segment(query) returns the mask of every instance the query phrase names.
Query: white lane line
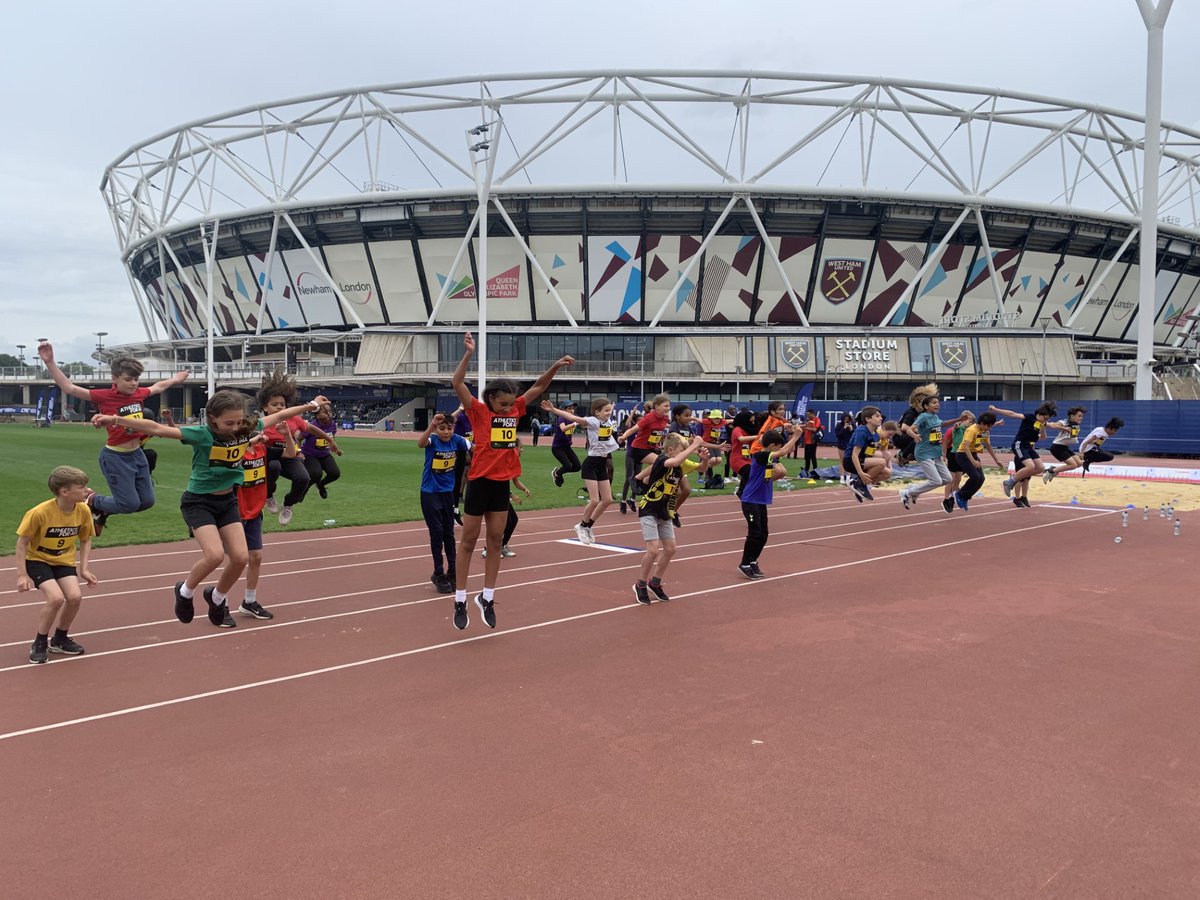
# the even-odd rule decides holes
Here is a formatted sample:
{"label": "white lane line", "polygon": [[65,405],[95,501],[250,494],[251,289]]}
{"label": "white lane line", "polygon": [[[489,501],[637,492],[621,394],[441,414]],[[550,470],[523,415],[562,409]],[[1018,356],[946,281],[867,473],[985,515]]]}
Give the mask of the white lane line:
{"label": "white lane line", "polygon": [[[298,680],[393,660],[477,641],[493,639],[560,624],[565,624],[619,611],[637,608],[641,605],[634,602],[589,612],[451,641],[287,675],[110,711],[13,731],[0,734],[0,741],[133,714],[234,693]],[[727,585],[677,595],[672,602],[694,597],[746,588],[767,581],[783,580],[863,565],[1041,529],[1073,524],[1105,513],[1060,522],[1048,523],[897,552],[750,581],[741,581]]]}
{"label": "white lane line", "polygon": [[622,554],[639,554],[644,553],[644,549],[640,549],[598,542],[594,542],[590,544],[586,544],[576,539],[569,539],[565,538],[556,540],[557,543],[572,545],[586,548],[589,547],[600,550]]}

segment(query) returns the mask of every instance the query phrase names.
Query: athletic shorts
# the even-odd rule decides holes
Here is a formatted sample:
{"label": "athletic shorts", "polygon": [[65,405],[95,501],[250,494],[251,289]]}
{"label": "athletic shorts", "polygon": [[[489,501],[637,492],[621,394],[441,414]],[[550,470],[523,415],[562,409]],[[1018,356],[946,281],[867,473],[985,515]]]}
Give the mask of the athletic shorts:
{"label": "athletic shorts", "polygon": [[581,471],[581,479],[587,481],[612,481],[611,458],[607,456],[587,456],[582,464]]}
{"label": "athletic shorts", "polygon": [[507,513],[510,505],[510,497],[511,489],[509,481],[484,478],[468,480],[465,491],[462,514],[472,516],[481,516],[489,512]]}
{"label": "athletic shorts", "polygon": [[25,560],[26,572],[37,588],[49,580],[58,580],[68,577],[77,577],[76,567],[51,565],[41,561],[33,560]]}
{"label": "athletic shorts", "polygon": [[232,491],[226,494],[195,494],[184,490],[181,498],[180,507],[185,523],[193,533],[200,527],[207,525],[214,525],[219,529],[241,521],[236,492]]}
{"label": "athletic shorts", "polygon": [[628,451],[631,455],[638,470],[640,470],[643,461],[647,455],[658,453],[658,450],[653,448],[646,448],[630,447]]}
{"label": "athletic shorts", "polygon": [[248,551],[262,550],[263,546],[263,515],[261,511],[254,519],[243,519],[242,523],[245,534]]}
{"label": "athletic shorts", "polygon": [[1012,450],[1014,457],[1014,463],[1019,467],[1021,462],[1026,459],[1033,460],[1037,460],[1040,458],[1038,452],[1030,443],[1024,442],[1014,442],[1012,446]]}
{"label": "athletic shorts", "polygon": [[671,520],[660,519],[655,516],[641,516],[639,520],[641,525],[642,534],[645,541],[674,541],[674,526]]}
{"label": "athletic shorts", "polygon": [[1062,444],[1051,444],[1049,449],[1052,456],[1057,460],[1065,463],[1072,457],[1077,455],[1077,451],[1073,450],[1069,446]]}
{"label": "athletic shorts", "polygon": [[963,473],[963,471],[960,467],[957,460],[957,453],[952,452],[948,452],[946,457],[947,469],[952,473]]}

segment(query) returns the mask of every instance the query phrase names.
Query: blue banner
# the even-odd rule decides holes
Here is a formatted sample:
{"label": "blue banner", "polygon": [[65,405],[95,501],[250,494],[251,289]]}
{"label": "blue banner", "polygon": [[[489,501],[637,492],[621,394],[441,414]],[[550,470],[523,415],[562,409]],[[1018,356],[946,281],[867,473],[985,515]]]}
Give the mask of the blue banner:
{"label": "blue banner", "polygon": [[793,406],[792,413],[794,419],[801,419],[805,417],[809,403],[814,391],[814,383],[811,382],[804,385],[798,392]]}

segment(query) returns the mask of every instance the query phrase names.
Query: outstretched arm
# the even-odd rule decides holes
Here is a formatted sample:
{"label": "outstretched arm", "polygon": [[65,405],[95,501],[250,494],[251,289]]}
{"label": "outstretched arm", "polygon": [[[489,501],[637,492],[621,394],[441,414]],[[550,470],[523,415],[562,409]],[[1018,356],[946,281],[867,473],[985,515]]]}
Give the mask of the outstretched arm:
{"label": "outstretched arm", "polygon": [[137,418],[98,414],[92,417],[91,422],[95,428],[114,426],[123,427],[130,430],[156,437],[179,440],[183,435],[178,427],[165,425],[151,419]]}
{"label": "outstretched arm", "polygon": [[548,368],[539,378],[523,395],[527,404],[531,402],[546,391],[558,370],[563,367],[573,365],[574,359],[569,356],[564,356]]}
{"label": "outstretched arm", "polygon": [[64,393],[79,399],[90,400],[90,391],[74,384],[66,374],[60,369],[55,360],[52,345],[48,341],[38,345],[37,351],[55,383],[60,389]]}
{"label": "outstretched arm", "polygon": [[570,413],[553,406],[547,399],[540,403],[540,408],[545,411],[550,412],[572,423],[579,425],[587,425],[586,418]]}
{"label": "outstretched arm", "polygon": [[793,431],[792,436],[782,448],[770,452],[770,458],[773,460],[780,457],[789,454],[796,445],[802,433],[802,429],[797,429]]}
{"label": "outstretched arm", "polygon": [[1024,414],[1019,412],[1012,411],[999,408],[994,405],[989,405],[989,410],[995,414],[1015,418],[1023,418]]}
{"label": "outstretched arm", "polygon": [[462,410],[469,409],[475,399],[466,385],[466,377],[469,361],[475,350],[476,345],[473,337],[469,331],[464,336],[464,353],[452,377],[451,383],[460,401]]}
{"label": "outstretched arm", "polygon": [[189,377],[189,372],[182,371],[167,379],[162,380],[150,386],[151,395],[159,394],[175,386],[180,385]]}
{"label": "outstretched arm", "polygon": [[417,444],[418,448],[426,448],[430,443],[430,436],[437,426],[443,423],[446,419],[445,415],[439,412],[434,415],[430,421],[425,431],[418,437]]}
{"label": "outstretched arm", "polygon": [[697,450],[702,446],[703,442],[698,435],[680,453],[665,460],[664,465],[668,467],[679,467],[689,455]]}
{"label": "outstretched arm", "polygon": [[329,401],[323,396],[318,396],[309,402],[291,407],[272,414],[263,418],[264,428],[271,426],[285,420],[319,408]]}

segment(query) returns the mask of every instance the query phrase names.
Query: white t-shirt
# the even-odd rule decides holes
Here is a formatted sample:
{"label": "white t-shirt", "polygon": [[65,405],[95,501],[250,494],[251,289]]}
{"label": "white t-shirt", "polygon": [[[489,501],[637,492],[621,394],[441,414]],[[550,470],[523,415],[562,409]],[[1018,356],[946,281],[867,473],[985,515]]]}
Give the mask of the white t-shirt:
{"label": "white t-shirt", "polygon": [[1109,436],[1105,428],[1101,426],[1094,429],[1088,434],[1081,445],[1081,450],[1085,445],[1088,447],[1101,447],[1104,442]]}
{"label": "white t-shirt", "polygon": [[604,457],[609,456],[617,449],[616,426],[611,418],[602,422],[597,417],[585,417],[585,431],[587,452],[588,456]]}
{"label": "white t-shirt", "polygon": [[[1066,419],[1054,423],[1070,430],[1058,432],[1052,443],[1059,446],[1073,447],[1078,441],[1078,437],[1080,429],[1080,425],[1074,425]],[[1101,427],[1100,431],[1104,431]]]}

